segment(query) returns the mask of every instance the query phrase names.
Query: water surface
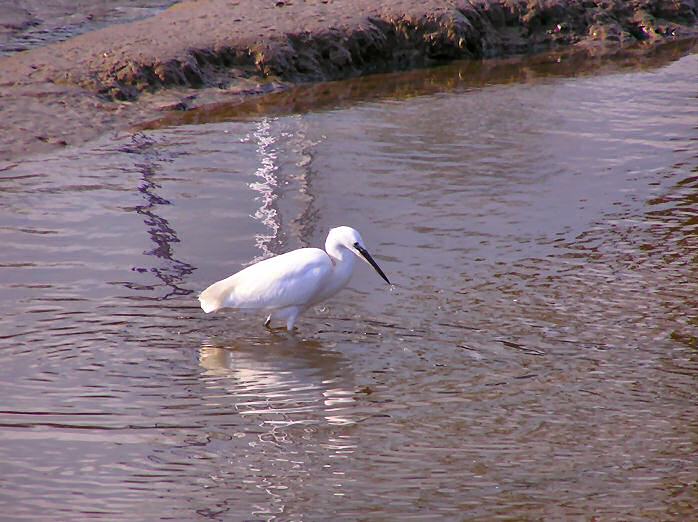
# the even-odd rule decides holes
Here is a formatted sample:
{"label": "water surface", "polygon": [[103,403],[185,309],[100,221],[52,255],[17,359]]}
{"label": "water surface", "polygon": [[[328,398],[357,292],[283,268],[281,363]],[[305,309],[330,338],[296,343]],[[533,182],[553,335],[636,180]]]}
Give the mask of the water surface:
{"label": "water surface", "polygon": [[18,2],[11,0],[0,0],[0,56],[7,55],[66,40],[77,35],[103,28],[114,24],[127,23],[154,15],[175,3],[175,0],[25,0]]}
{"label": "water surface", "polygon": [[[425,91],[424,70],[402,78],[423,86],[410,92],[326,103],[270,115],[202,118],[197,125],[170,126],[26,160],[0,173],[0,503],[12,520],[98,519],[257,520],[563,519],[685,520],[696,514],[698,333],[696,262],[698,253],[697,54],[690,54],[670,63],[578,76],[523,74],[516,64],[508,81],[483,75],[471,83],[459,64],[441,70]],[[196,291],[258,259],[305,245],[321,245],[330,227],[344,223],[356,227],[396,287],[389,290],[367,266],[359,266],[350,289],[302,317],[295,336],[263,329],[263,315],[230,311],[206,316],[197,308]]]}

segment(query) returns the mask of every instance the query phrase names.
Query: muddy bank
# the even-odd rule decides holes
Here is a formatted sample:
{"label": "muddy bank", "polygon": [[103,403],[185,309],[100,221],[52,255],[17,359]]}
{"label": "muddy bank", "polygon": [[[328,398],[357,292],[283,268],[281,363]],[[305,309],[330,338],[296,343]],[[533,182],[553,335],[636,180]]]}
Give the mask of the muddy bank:
{"label": "muddy bank", "polygon": [[375,75],[367,75],[339,82],[319,82],[299,84],[258,96],[247,96],[240,100],[207,103],[184,110],[163,112],[153,119],[136,125],[134,130],[151,130],[184,125],[195,125],[231,121],[248,121],[268,117],[282,117],[292,114],[303,114],[311,111],[334,110],[365,102],[376,102],[386,99],[402,99],[439,93],[449,93],[495,85],[544,82],[552,78],[575,77],[623,72],[627,73],[660,68],[698,50],[698,39],[685,39],[655,46],[642,52],[625,52],[591,57],[584,53],[540,53],[532,56],[503,58],[484,60],[460,60],[444,66]]}
{"label": "muddy bank", "polygon": [[251,1],[203,0],[179,3],[156,16],[79,35],[68,40],[0,59],[0,109],[5,129],[0,147],[0,159],[81,141],[109,129],[131,124],[165,109],[182,110],[205,102],[210,97],[236,95],[240,98],[292,83],[344,78],[372,72],[421,66],[461,58],[485,58],[571,47],[595,55],[617,49],[695,36],[698,8],[696,0],[600,0],[542,1],[488,0],[455,1],[441,0],[394,0],[383,5],[367,0],[285,0]]}

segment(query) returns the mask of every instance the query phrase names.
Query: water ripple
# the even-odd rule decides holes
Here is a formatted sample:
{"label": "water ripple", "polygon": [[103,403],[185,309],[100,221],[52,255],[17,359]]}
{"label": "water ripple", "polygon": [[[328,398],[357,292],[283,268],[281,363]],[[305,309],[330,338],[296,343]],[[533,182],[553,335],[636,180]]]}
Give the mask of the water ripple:
{"label": "water ripple", "polygon": [[[661,68],[566,78],[547,77],[537,65],[520,65],[488,82],[481,70],[468,85],[460,67],[409,73],[416,87],[407,97],[365,97],[351,105],[249,121],[242,119],[146,132],[29,159],[2,171],[0,202],[0,296],[0,423],[2,487],[12,501],[8,517],[19,520],[80,517],[119,520],[136,511],[142,519],[361,519],[368,513],[384,519],[582,518],[688,520],[695,504],[697,283],[692,271],[697,257],[695,111],[687,101],[694,95],[696,54]],[[264,330],[260,314],[229,311],[206,315],[197,307],[196,292],[257,258],[300,246],[321,245],[330,226],[356,225],[395,285],[387,290],[367,267],[359,267],[351,286],[330,303],[306,312],[295,335]]]}

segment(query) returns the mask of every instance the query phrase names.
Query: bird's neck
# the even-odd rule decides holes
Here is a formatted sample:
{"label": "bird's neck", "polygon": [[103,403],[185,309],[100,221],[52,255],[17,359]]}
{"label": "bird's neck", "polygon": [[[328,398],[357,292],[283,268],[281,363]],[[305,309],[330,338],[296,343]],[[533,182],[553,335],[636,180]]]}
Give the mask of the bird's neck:
{"label": "bird's neck", "polygon": [[326,251],[332,260],[336,272],[342,272],[346,271],[350,273],[352,272],[355,260],[355,255],[345,247],[334,244],[326,244]]}

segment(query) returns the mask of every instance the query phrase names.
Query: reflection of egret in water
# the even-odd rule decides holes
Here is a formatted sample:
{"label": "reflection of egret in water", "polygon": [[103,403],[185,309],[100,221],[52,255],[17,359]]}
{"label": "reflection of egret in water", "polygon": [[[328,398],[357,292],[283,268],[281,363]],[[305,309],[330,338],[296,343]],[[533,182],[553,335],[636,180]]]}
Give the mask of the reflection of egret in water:
{"label": "reflection of egret in water", "polygon": [[298,424],[311,424],[326,423],[343,425],[352,424],[356,421],[341,414],[354,404],[354,389],[347,381],[339,353],[323,349],[321,342],[284,336],[266,336],[261,338],[241,339],[223,344],[207,342],[202,345],[199,356],[200,366],[205,369],[210,387],[223,388],[236,399],[235,408],[241,415],[259,416],[264,420],[260,425],[270,427],[269,435],[273,437],[279,429]]}
{"label": "reflection of egret in water", "polygon": [[[318,144],[307,137],[307,122],[301,116],[282,120],[265,118],[258,122],[254,132],[246,138],[254,141],[257,147],[260,165],[254,174],[257,180],[249,184],[250,188],[260,194],[256,199],[262,203],[253,216],[263,224],[268,231],[256,236],[256,244],[262,253],[250,262],[252,263],[282,252],[285,248],[284,240],[285,234],[292,234],[301,246],[308,246],[313,237],[318,219],[311,182],[312,174],[313,147]],[[284,220],[289,223],[290,230],[283,231]]]}
{"label": "reflection of egret in water", "polygon": [[[143,158],[142,162],[136,164],[142,175],[138,189],[145,200],[145,204],[134,207],[135,212],[143,216],[150,237],[156,247],[143,254],[157,257],[165,261],[165,266],[148,268],[134,267],[136,272],[149,272],[155,275],[169,290],[165,295],[158,299],[164,300],[174,296],[189,295],[192,291],[179,286],[185,278],[195,270],[193,266],[174,257],[172,244],[180,241],[176,232],[165,218],[158,215],[156,211],[159,206],[172,204],[168,200],[160,196],[155,192],[162,187],[156,180],[157,163],[164,161],[153,148],[154,141],[141,134],[137,134],[132,138],[132,143],[119,150],[123,152],[138,155]],[[126,283],[129,288],[143,288],[131,283]]]}
{"label": "reflection of egret in water", "polygon": [[[215,411],[222,407],[238,413],[240,422],[234,424],[234,441],[227,461],[212,478],[215,482],[239,484],[242,477],[245,484],[265,493],[266,502],[257,502],[252,515],[257,516],[287,513],[289,498],[295,503],[304,496],[306,478],[319,475],[327,478],[323,482],[330,491],[343,492],[349,478],[339,471],[349,465],[358,445],[354,430],[361,414],[354,398],[354,384],[347,363],[340,353],[326,348],[318,341],[297,339],[285,336],[266,336],[258,338],[237,339],[224,342],[204,341],[199,353],[200,366],[204,369],[201,378],[207,390],[203,408]],[[210,426],[213,430],[230,432],[230,428]],[[211,423],[224,417],[211,416]]]}

